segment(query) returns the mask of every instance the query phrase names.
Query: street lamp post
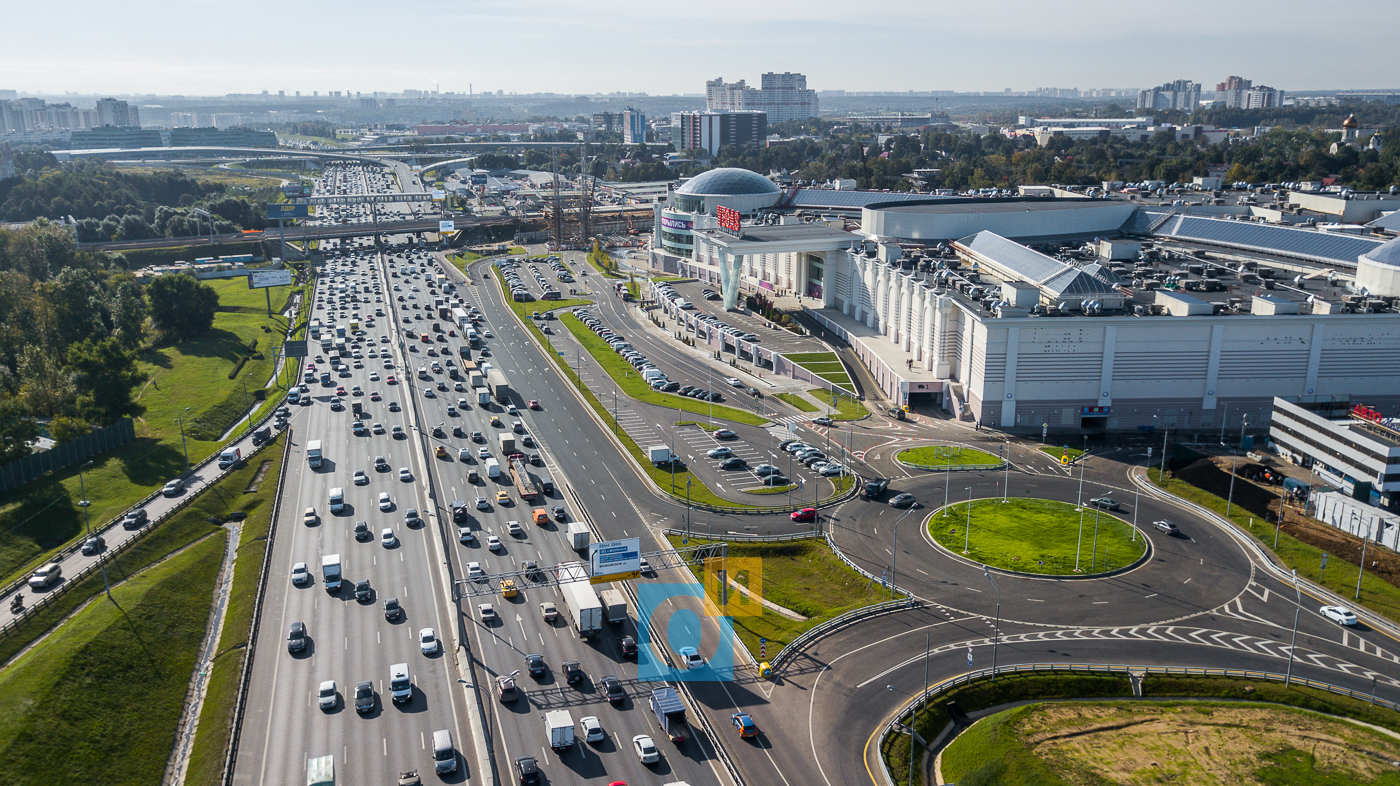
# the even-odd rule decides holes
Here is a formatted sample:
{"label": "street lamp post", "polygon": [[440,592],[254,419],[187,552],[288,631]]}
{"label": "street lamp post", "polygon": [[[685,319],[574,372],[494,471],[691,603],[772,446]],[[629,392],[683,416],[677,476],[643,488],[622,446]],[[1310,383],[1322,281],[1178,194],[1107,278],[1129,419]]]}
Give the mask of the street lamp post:
{"label": "street lamp post", "polygon": [[1087,435],[1084,435],[1083,449],[1079,458],[1080,466],[1081,470],[1078,488],[1076,508],[1083,508],[1082,496],[1084,477],[1084,468],[1086,463],[1087,445]]}
{"label": "street lamp post", "polygon": [[1097,541],[1101,512],[1101,508],[1096,505],[1096,517],[1091,552],[1091,573],[1096,567],[1097,545]]}
{"label": "street lamp post", "polygon": [[[186,463],[186,471],[188,471],[190,467],[190,462],[188,452],[187,443],[183,426],[183,415],[177,414],[177,422],[179,423],[182,440],[182,446]],[[188,412],[190,408],[186,408],[185,411]]]}
{"label": "street lamp post", "polygon": [[1008,438],[1005,442],[1004,470],[1003,489],[1003,504],[1008,503],[1007,494],[1008,496],[1010,456],[1010,444]]}
{"label": "street lamp post", "polygon": [[898,517],[895,522],[892,543],[892,550],[893,558],[891,568],[891,600],[893,600],[895,589],[897,586],[897,561],[898,549],[897,545],[898,529],[899,525],[905,517],[914,511],[915,507],[911,506],[908,511]]}
{"label": "street lamp post", "polygon": [[964,554],[969,553],[970,529],[970,517],[972,498],[971,492],[972,490],[971,486],[966,488],[968,493],[967,514],[965,529],[965,543]]}
{"label": "street lamp post", "polygon": [[951,461],[945,463],[945,494],[944,517],[948,516],[949,499],[951,479],[950,471],[951,465]]}
{"label": "street lamp post", "polygon": [[991,573],[988,566],[984,564],[984,575],[992,584],[997,594],[996,617],[996,623],[994,637],[993,662],[993,675],[996,676],[998,672],[998,659],[1000,620],[1000,609],[1001,599],[999,587]]}
{"label": "street lamp post", "polygon": [[1233,487],[1235,482],[1237,457],[1232,457],[1232,466],[1229,490],[1227,498],[1227,507],[1226,518],[1229,519],[1232,506]]}
{"label": "street lamp post", "polygon": [[1292,573],[1292,579],[1296,595],[1295,617],[1289,653],[1289,660],[1287,670],[1285,683],[1286,687],[1291,686],[1291,674],[1294,658],[1294,652],[1296,645],[1297,630],[1301,608],[1301,591],[1298,585],[1297,570],[1293,568]]}
{"label": "street lamp post", "polygon": [[1366,554],[1367,548],[1372,531],[1372,524],[1367,523],[1367,533],[1366,537],[1363,541],[1363,547],[1354,600],[1359,600],[1359,596],[1362,578],[1364,573]]}
{"label": "street lamp post", "polygon": [[[84,470],[93,465],[94,461],[88,461],[80,466],[79,470],[80,476],[80,491],[82,498],[79,504],[83,509],[86,532],[88,539],[92,537],[90,523],[89,510],[91,503],[86,496]],[[105,593],[111,600],[110,586],[105,568],[105,561],[99,557],[99,562],[103,576]]]}

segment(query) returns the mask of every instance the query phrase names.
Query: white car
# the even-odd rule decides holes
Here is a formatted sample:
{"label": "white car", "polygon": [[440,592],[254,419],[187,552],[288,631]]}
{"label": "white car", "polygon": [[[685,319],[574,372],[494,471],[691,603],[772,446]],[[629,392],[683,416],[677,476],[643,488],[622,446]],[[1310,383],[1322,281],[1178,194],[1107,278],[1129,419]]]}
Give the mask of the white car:
{"label": "white car", "polygon": [[291,580],[294,585],[301,585],[311,582],[311,576],[306,562],[299,562],[294,564],[291,573]]}
{"label": "white car", "polygon": [[606,735],[597,716],[583,716],[579,722],[579,726],[584,738],[588,742],[599,742],[606,739]]}
{"label": "white car", "polygon": [[487,539],[488,548],[493,551],[499,551],[502,547],[502,542],[498,536],[494,535],[489,535]]}
{"label": "white car", "polygon": [[458,455],[458,460],[462,462],[468,462],[471,457],[470,448],[459,448]]}
{"label": "white car", "polygon": [[723,380],[728,384],[736,388],[743,387],[743,383],[738,378],[728,377]]}
{"label": "white car", "polygon": [[1357,618],[1353,612],[1346,607],[1338,606],[1322,606],[1319,611],[1323,616],[1337,623],[1348,626],[1356,626],[1358,622]]}
{"label": "white car", "polygon": [[712,459],[726,459],[732,457],[733,453],[731,449],[727,447],[719,447],[708,451],[707,456]]}
{"label": "white car", "polygon": [[487,510],[491,507],[489,501],[484,497],[479,496],[475,498],[475,505],[478,510]]}
{"label": "white car", "polygon": [[485,574],[480,562],[473,561],[468,563],[467,567],[469,579],[479,579],[484,578]]}
{"label": "white car", "polygon": [[483,460],[491,458],[491,454],[489,448],[483,447],[478,449],[478,458]]}
{"label": "white car", "polygon": [[433,628],[424,628],[419,631],[418,636],[420,645],[420,649],[423,655],[428,656],[436,654],[440,648],[440,643]]}
{"label": "white car", "polygon": [[634,750],[638,756],[641,763],[646,764],[652,764],[658,762],[660,758],[659,752],[654,742],[650,736],[643,734],[636,736],[632,739]]}
{"label": "white car", "polygon": [[523,530],[519,522],[520,521],[512,520],[507,523],[508,531],[510,535],[515,536],[523,535]]}
{"label": "white car", "polygon": [[702,668],[705,664],[705,660],[694,647],[682,647],[677,652],[685,668],[690,669],[695,669]]}
{"label": "white car", "polygon": [[388,492],[380,492],[378,496],[378,505],[380,510],[386,512],[391,510],[393,504],[390,496]]}
{"label": "white car", "polygon": [[385,433],[385,429],[382,423],[374,422],[371,428],[372,432],[377,435],[381,435]]}
{"label": "white car", "polygon": [[483,623],[490,623],[497,619],[497,615],[492,604],[488,603],[478,604],[479,615]]}
{"label": "white car", "polygon": [[381,534],[381,543],[386,548],[395,546],[397,542],[393,529],[387,527],[382,529]]}
{"label": "white car", "polygon": [[329,710],[333,709],[337,706],[338,700],[336,685],[335,680],[328,680],[320,683],[318,695],[318,703],[320,708],[324,710]]}
{"label": "white car", "polygon": [[398,474],[400,481],[408,482],[413,480],[413,475],[408,467],[400,467]]}
{"label": "white car", "polygon": [[369,478],[367,474],[364,470],[355,470],[353,477],[353,481],[354,485],[367,485],[369,482]]}

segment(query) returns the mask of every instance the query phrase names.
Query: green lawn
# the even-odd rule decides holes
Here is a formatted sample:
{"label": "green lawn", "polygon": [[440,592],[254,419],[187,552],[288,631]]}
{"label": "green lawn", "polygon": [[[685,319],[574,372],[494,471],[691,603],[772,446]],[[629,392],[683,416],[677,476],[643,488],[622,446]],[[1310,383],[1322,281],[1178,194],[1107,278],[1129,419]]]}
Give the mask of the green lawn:
{"label": "green lawn", "polygon": [[113,603],[103,598],[88,607],[0,674],[0,782],[15,784],[74,782],[145,785],[161,782],[210,610],[210,595],[224,552],[227,533],[220,529],[187,550],[113,590]]}
{"label": "green lawn", "polygon": [[841,362],[812,362],[800,364],[805,368],[817,374],[838,372],[845,373],[845,367]]}
{"label": "green lawn", "polygon": [[727,406],[701,402],[695,399],[652,390],[630,365],[600,338],[571,314],[560,314],[559,321],[565,325],[589,354],[595,363],[610,375],[624,393],[637,401],[708,416],[713,411],[713,417],[751,425],[761,425],[768,422],[754,413]]}
{"label": "green lawn", "polygon": [[839,362],[837,355],[831,352],[817,352],[813,353],[804,353],[784,354],[784,357],[796,364],[803,365],[810,363]]}
{"label": "green lawn", "polygon": [[1043,446],[1038,449],[1058,461],[1067,454],[1070,460],[1075,460],[1085,452],[1082,448],[1067,448],[1063,446]]}
{"label": "green lawn", "polygon": [[[843,421],[858,420],[868,417],[870,413],[861,402],[851,395],[839,395],[835,395],[835,411],[829,415],[834,420]],[[807,391],[817,400],[829,404],[833,397],[831,391],[819,388]],[[849,387],[849,380],[847,376],[847,384]]]}
{"label": "green lawn", "polygon": [[[735,632],[756,660],[759,656],[759,637],[767,638],[767,657],[771,658],[784,646],[806,630],[846,612],[886,600],[880,587],[850,568],[821,541],[814,539],[776,543],[729,542],[728,558],[754,558],[762,560],[762,594],[765,599],[807,618],[796,621],[764,607],[760,616],[734,616],[733,621]],[[730,568],[733,579],[744,587],[752,586],[748,576],[738,564]],[[667,535],[673,548],[682,548],[680,536]],[[691,571],[703,582],[703,567],[691,564]],[[717,600],[718,586],[706,587],[711,598]],[[690,545],[707,543],[704,538],[690,538]],[[702,532],[703,525],[692,525],[695,532]]]}
{"label": "green lawn", "polygon": [[794,490],[797,488],[796,484],[788,484],[780,486],[762,486],[743,489],[744,493],[760,495],[770,495],[785,494],[790,490]]}
{"label": "green lawn", "polygon": [[[970,538],[966,532],[968,503],[956,503],[932,517],[928,532],[945,548],[970,560],[1008,570],[1049,575],[1074,575],[1077,563],[1081,573],[1101,572],[1124,567],[1140,558],[1146,547],[1143,537],[1132,538],[1132,526],[1108,513],[1086,508],[1082,512],[1082,542],[1080,538],[1081,513],[1068,503],[1035,499],[1012,499],[1005,503],[997,498],[972,502]],[[1100,516],[1095,553],[1095,514]],[[963,555],[965,539],[969,553]]]}
{"label": "green lawn", "polygon": [[[185,449],[191,466],[223,446],[216,438],[241,415],[243,403],[242,383],[247,382],[249,402],[256,405],[255,394],[271,375],[274,347],[280,345],[287,321],[276,313],[286,302],[290,286],[272,290],[274,318],[267,319],[263,292],[249,289],[242,278],[211,282],[220,293],[221,304],[212,329],[206,336],[144,353],[140,365],[152,378],[137,392],[137,400],[148,409],[136,424],[137,439],[116,450],[97,456],[80,480],[77,466],[68,467],[0,496],[0,574],[6,582],[42,563],[52,552],[79,539],[85,531],[80,486],[85,484],[92,527],[103,525],[186,468]],[[227,376],[255,338],[264,359],[246,362],[236,381]],[[275,405],[279,390],[260,406],[260,412]],[[186,438],[183,443],[177,416],[185,418]]]}
{"label": "green lawn", "polygon": [[[1359,568],[1332,555],[1328,571],[1320,571],[1322,550],[1292,537],[1286,532],[1279,532],[1275,548],[1275,525],[1241,510],[1236,504],[1227,518],[1243,530],[1252,534],[1266,549],[1271,550],[1286,567],[1297,570],[1299,576],[1307,579],[1349,599],[1354,597]],[[1360,597],[1359,604],[1393,621],[1400,622],[1400,588],[1368,572],[1362,576]],[[1147,470],[1146,477],[1154,484],[1171,493],[1207,508],[1224,518],[1227,504],[1225,499],[1169,475],[1165,482],[1161,481],[1159,467],[1153,466]]]}
{"label": "green lawn", "polygon": [[970,466],[1000,465],[1003,461],[995,455],[980,450],[958,446],[926,446],[902,450],[896,455],[899,460],[909,464],[925,467]]}
{"label": "green lawn", "polygon": [[792,406],[800,411],[809,413],[818,411],[817,407],[798,394],[786,393],[776,393],[769,397],[778,399]]}

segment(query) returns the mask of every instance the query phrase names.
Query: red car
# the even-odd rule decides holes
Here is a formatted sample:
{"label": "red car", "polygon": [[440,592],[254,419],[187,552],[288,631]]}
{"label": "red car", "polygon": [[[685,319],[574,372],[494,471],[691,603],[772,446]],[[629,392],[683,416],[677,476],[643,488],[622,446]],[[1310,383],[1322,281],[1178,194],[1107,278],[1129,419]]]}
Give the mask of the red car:
{"label": "red car", "polygon": [[397,383],[395,376],[389,375],[386,379],[386,383],[390,385],[396,385]]}
{"label": "red car", "polygon": [[801,522],[814,521],[817,515],[817,510],[811,507],[807,507],[791,513],[790,517],[792,521]]}
{"label": "red car", "polygon": [[347,392],[343,386],[338,386],[336,390],[336,396],[346,396]]}
{"label": "red car", "polygon": [[370,400],[377,402],[381,400],[381,394],[377,391],[373,391],[370,395]]}
{"label": "red car", "polygon": [[536,400],[530,400],[528,403],[528,408],[532,410],[540,410],[541,408],[539,402]]}

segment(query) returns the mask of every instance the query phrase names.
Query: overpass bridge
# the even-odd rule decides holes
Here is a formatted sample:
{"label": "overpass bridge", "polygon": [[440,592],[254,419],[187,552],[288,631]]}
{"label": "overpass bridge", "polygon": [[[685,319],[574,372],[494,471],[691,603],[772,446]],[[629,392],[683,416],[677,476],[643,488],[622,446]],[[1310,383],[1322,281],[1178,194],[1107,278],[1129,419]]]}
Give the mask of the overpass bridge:
{"label": "overpass bridge", "polygon": [[[277,241],[283,239],[292,242],[339,239],[370,235],[379,236],[383,235],[437,233],[440,219],[436,216],[431,218],[399,221],[378,221],[329,225],[295,226],[287,227],[283,232],[274,227],[261,232],[244,232],[216,235],[212,237],[212,243]],[[209,234],[185,237],[91,243],[80,243],[80,248],[93,250],[118,251],[203,245],[211,242]],[[518,218],[488,218],[454,217],[455,231],[459,232],[477,227],[518,223]]]}

